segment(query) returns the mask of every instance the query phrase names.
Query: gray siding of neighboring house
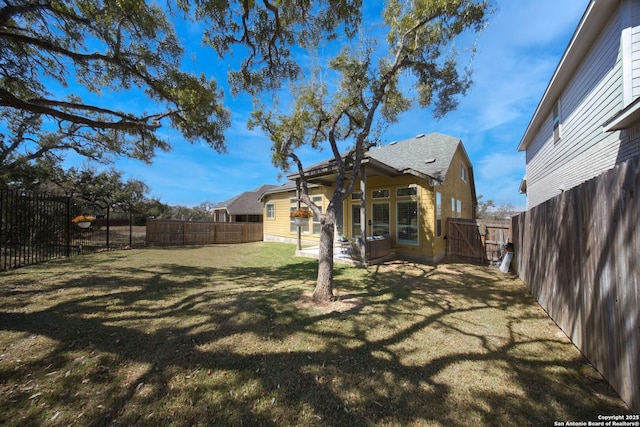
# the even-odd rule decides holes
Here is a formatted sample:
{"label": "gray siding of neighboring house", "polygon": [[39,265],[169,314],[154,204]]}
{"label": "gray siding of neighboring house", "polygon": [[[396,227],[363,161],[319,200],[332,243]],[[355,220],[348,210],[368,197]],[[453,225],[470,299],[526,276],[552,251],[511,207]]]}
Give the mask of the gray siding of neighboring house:
{"label": "gray siding of neighboring house", "polygon": [[632,67],[633,93],[633,99],[640,97],[640,25],[636,25],[640,22],[640,1],[632,1],[632,6],[631,16],[632,22],[636,24],[635,26],[632,25],[631,33]]}
{"label": "gray siding of neighboring house", "polygon": [[622,162],[629,159],[633,157],[640,156],[640,123],[632,128],[622,132],[621,135],[621,145],[620,150],[618,154],[618,163]]}
{"label": "gray siding of neighboring house", "polygon": [[[630,7],[632,9],[630,14],[631,18],[631,53],[632,63],[631,67],[632,83],[632,100],[640,98],[640,0],[633,0]],[[622,132],[622,146],[619,155],[619,161],[623,161],[632,157],[640,155],[640,123],[632,128]]]}
{"label": "gray siding of neighboring house", "polygon": [[[638,151],[637,132],[606,132],[601,126],[625,106],[623,95],[623,75],[622,26],[632,25],[633,41],[632,46],[636,60],[632,64],[634,99],[638,96],[640,77],[640,1],[633,0],[623,7],[619,7],[564,90],[559,100],[560,109],[561,137],[557,143],[553,143],[553,127],[551,113],[545,121],[532,143],[526,151],[527,163],[526,171],[527,181],[527,207],[531,208],[611,168],[616,164]],[[632,8],[632,19],[627,16],[628,10],[624,7]],[[629,144],[635,140],[636,144]]]}

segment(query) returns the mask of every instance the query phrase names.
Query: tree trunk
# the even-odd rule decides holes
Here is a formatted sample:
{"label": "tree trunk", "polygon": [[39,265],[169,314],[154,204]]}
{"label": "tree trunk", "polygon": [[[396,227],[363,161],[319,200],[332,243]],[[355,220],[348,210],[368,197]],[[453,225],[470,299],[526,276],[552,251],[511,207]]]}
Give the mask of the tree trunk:
{"label": "tree trunk", "polygon": [[335,216],[333,212],[327,212],[324,219],[321,223],[321,229],[319,250],[317,283],[313,293],[313,300],[317,302],[328,302],[334,300],[333,290],[332,286],[333,282],[333,265],[334,261],[333,257],[334,243],[334,220]]}

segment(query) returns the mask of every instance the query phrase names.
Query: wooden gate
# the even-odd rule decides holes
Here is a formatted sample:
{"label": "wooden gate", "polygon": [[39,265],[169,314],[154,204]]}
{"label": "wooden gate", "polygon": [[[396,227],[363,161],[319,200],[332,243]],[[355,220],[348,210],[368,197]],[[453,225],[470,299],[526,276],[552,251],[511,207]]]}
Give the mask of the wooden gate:
{"label": "wooden gate", "polygon": [[488,221],[478,220],[478,227],[483,241],[485,258],[488,262],[497,262],[500,258],[505,244],[509,242],[513,242],[511,230],[511,220],[496,220]]}
{"label": "wooden gate", "polygon": [[484,253],[483,246],[480,234],[478,230],[478,226],[475,220],[455,218],[447,218],[447,255],[454,257],[470,258],[477,262],[484,263]]}
{"label": "wooden gate", "polygon": [[447,256],[456,257],[473,260],[482,263],[498,261],[501,255],[504,244],[511,241],[511,223],[509,220],[503,221],[489,221],[454,218],[447,218]]}

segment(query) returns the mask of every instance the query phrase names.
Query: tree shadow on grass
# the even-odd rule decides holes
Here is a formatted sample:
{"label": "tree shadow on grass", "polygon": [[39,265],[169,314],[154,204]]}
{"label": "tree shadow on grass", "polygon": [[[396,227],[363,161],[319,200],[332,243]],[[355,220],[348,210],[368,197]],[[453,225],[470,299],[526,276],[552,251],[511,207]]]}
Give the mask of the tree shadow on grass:
{"label": "tree shadow on grass", "polygon": [[547,424],[554,420],[579,419],[624,411],[612,390],[599,378],[585,374],[585,361],[548,320],[523,287],[505,283],[500,274],[489,269],[452,264],[433,266],[405,263],[359,270],[337,267],[335,284],[342,298],[358,298],[361,303],[344,312],[324,312],[313,307],[299,309],[295,303],[316,284],[317,260],[296,260],[284,265],[211,267],[158,263],[134,267],[115,263],[104,268],[87,267],[69,279],[59,278],[54,284],[35,287],[26,299],[15,300],[15,289],[2,294],[0,333],[11,336],[16,346],[31,353],[18,357],[18,350],[4,340],[0,380],[4,403],[0,403],[0,423],[13,425],[80,422],[89,425],[247,424],[254,425],[351,425],[435,423],[444,424]]}

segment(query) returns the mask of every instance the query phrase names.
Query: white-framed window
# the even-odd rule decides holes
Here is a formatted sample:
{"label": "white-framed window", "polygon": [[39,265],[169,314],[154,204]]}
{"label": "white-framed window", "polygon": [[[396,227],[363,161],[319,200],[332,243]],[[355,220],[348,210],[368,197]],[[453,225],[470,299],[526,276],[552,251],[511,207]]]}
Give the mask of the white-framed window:
{"label": "white-framed window", "polygon": [[418,202],[412,200],[408,201],[397,201],[397,242],[400,244],[418,244]]}
{"label": "white-framed window", "polygon": [[352,200],[362,200],[362,192],[352,192],[351,197]]}
{"label": "white-framed window", "polygon": [[461,164],[461,179],[465,182],[467,182],[467,170],[464,164]]}
{"label": "white-framed window", "polygon": [[[297,233],[298,229],[298,225],[295,222],[293,218],[290,218],[290,233]],[[305,224],[300,227],[301,233],[305,234],[309,234],[309,220],[307,219]],[[293,198],[290,201],[290,207],[289,211],[291,212],[297,209],[297,200]],[[305,209],[308,210],[308,207],[305,206],[301,206],[301,209]]]}
{"label": "white-framed window", "polygon": [[388,202],[373,202],[372,205],[372,227],[371,234],[374,236],[382,236],[390,234],[390,207]]}
{"label": "white-framed window", "polygon": [[[312,220],[312,233],[315,235],[319,235],[321,232],[321,227],[320,218],[318,217],[314,214]],[[313,203],[319,207],[322,212],[322,196],[313,196],[312,199]]]}
{"label": "white-framed window", "polygon": [[352,232],[351,237],[353,238],[361,236],[361,225],[360,204],[355,204],[351,206],[352,222]]}
{"label": "white-framed window", "polygon": [[373,190],[371,195],[372,197],[372,199],[388,199],[389,197],[389,190],[387,189],[381,189],[379,190]]}
{"label": "white-framed window", "polygon": [[442,237],[442,196],[440,192],[435,192],[435,220],[436,222],[435,227],[436,237]]}
{"label": "white-framed window", "polygon": [[454,218],[461,218],[462,216],[462,201],[456,199],[452,197],[451,200],[451,217]]}
{"label": "white-framed window", "polygon": [[560,102],[559,100],[554,103],[552,110],[553,137],[554,143],[558,142],[561,138],[561,113]]}
{"label": "white-framed window", "polygon": [[418,194],[416,186],[410,186],[408,187],[397,188],[396,191],[396,196],[399,197],[406,197],[415,196]]}
{"label": "white-framed window", "polygon": [[267,203],[265,207],[265,215],[266,219],[275,219],[275,205],[272,203]]}

